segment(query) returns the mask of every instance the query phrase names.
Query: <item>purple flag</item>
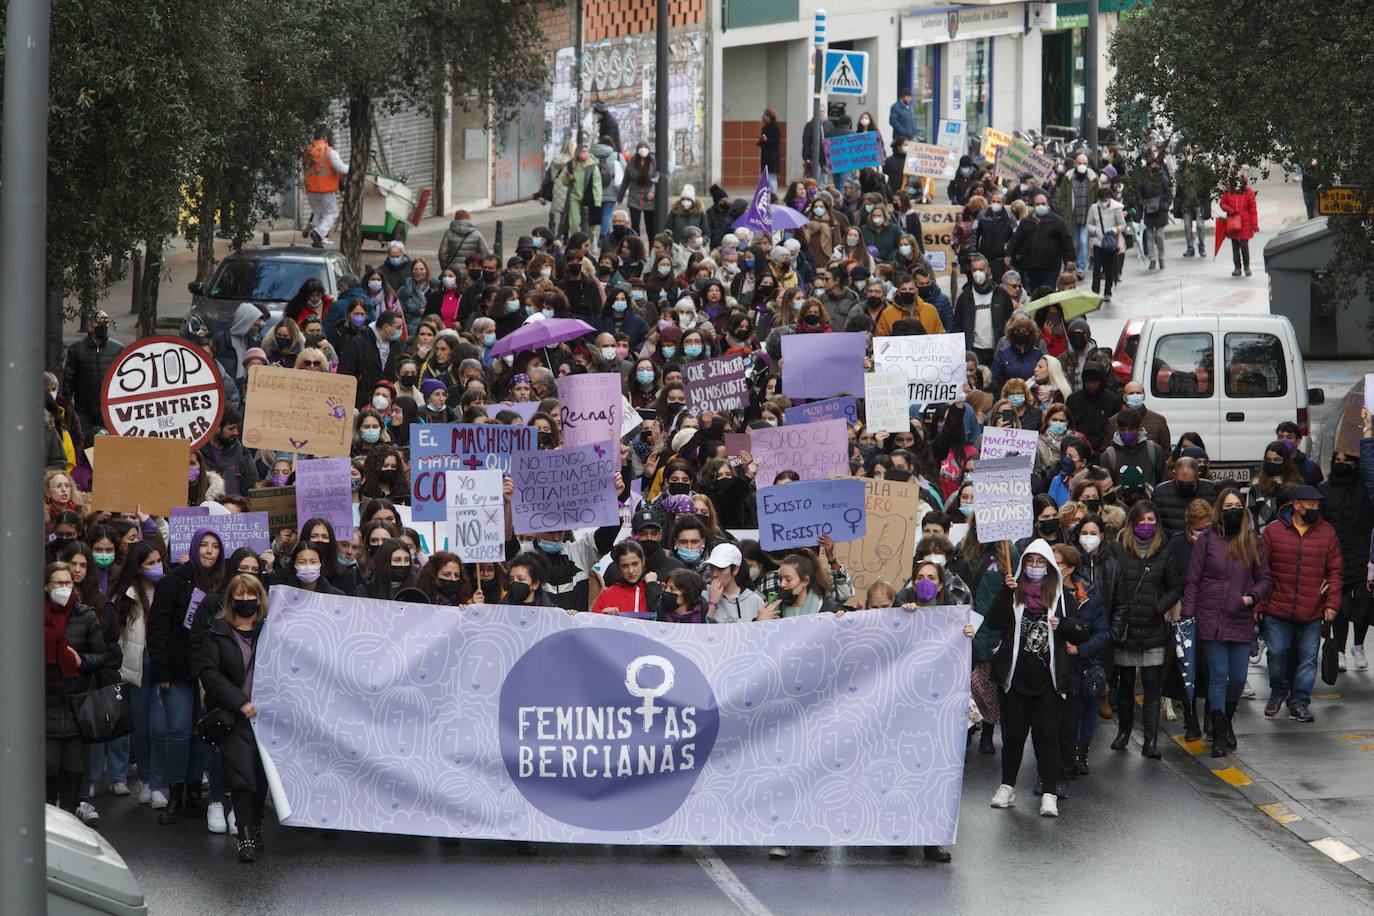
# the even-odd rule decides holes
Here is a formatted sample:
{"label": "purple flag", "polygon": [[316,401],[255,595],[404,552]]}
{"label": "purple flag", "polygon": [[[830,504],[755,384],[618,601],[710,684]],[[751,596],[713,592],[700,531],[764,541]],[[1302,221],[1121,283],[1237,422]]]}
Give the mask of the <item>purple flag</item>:
{"label": "purple flag", "polygon": [[749,207],[743,216],[734,223],[735,227],[744,226],[756,231],[771,234],[773,230],[772,202],[773,198],[773,179],[765,167],[761,172],[756,189]]}

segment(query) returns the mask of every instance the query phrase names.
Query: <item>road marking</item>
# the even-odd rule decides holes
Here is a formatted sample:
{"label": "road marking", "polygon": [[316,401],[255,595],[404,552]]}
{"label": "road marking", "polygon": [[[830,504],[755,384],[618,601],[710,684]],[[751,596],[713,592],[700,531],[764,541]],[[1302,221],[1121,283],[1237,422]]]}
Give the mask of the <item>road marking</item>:
{"label": "road marking", "polygon": [[722,892],[732,901],[741,912],[753,916],[772,916],[771,911],[752,893],[729,867],[714,851],[711,847],[693,847],[693,856]]}
{"label": "road marking", "polygon": [[1310,841],[1310,845],[1336,862],[1342,864],[1361,858],[1360,854],[1356,852],[1340,840],[1330,837]]}
{"label": "road marking", "polygon": [[1213,770],[1213,774],[1234,787],[1238,787],[1252,784],[1252,780],[1247,775],[1237,768],[1233,767],[1228,768]]}
{"label": "road marking", "polygon": [[1194,756],[1199,756],[1205,753],[1210,749],[1204,738],[1191,741],[1185,741],[1182,732],[1173,736],[1173,740],[1182,748],[1190,754]]}
{"label": "road marking", "polygon": [[1341,693],[1329,693],[1311,696],[1313,700],[1333,700],[1341,698]]}
{"label": "road marking", "polygon": [[1355,735],[1344,735],[1338,736],[1341,740],[1354,741],[1360,741],[1367,740],[1374,737],[1370,735]]}
{"label": "road marking", "polygon": [[1260,805],[1259,809],[1281,824],[1285,824],[1302,820],[1302,818],[1281,802],[1269,803],[1271,804]]}

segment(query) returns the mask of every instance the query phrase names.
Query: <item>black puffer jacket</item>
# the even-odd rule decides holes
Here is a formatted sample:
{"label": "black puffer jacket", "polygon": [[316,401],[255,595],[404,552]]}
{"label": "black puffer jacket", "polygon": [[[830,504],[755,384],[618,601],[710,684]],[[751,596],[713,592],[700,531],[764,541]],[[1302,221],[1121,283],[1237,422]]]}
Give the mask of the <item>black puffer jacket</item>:
{"label": "black puffer jacket", "polygon": [[1112,542],[1104,540],[1095,552],[1090,554],[1079,545],[1076,532],[1072,543],[1080,552],[1082,567],[1079,573],[1091,582],[1100,601],[1104,612],[1109,617],[1114,612],[1116,596],[1119,590],[1121,577],[1121,564]]}
{"label": "black puffer jacket", "polygon": [[89,333],[68,347],[65,360],[63,390],[76,407],[79,414],[86,419],[97,419],[101,417],[101,391],[105,375],[124,350],[124,345],[112,339],[100,341]]}
{"label": "black puffer jacket", "polygon": [[79,676],[69,680],[62,680],[57,665],[45,665],[45,738],[68,738],[80,735],[70,700],[71,696],[87,691],[93,686],[92,675],[103,669],[118,670],[122,655],[118,642],[111,644],[107,642],[100,622],[92,608],[78,604],[73,606],[66,625],[67,644],[82,658]]}
{"label": "black puffer jacket", "polygon": [[[239,645],[230,626],[225,620],[217,618],[208,623],[202,636],[198,639],[194,659],[195,671],[205,689],[205,710],[223,709],[230,715],[233,725],[231,732],[220,744],[217,749],[225,766],[225,776],[230,788],[255,789],[257,765],[257,748],[250,722],[239,709],[250,700],[242,689],[247,675]],[[252,663],[262,625],[260,620],[254,626],[249,637],[253,645]]]}
{"label": "black puffer jacket", "polygon": [[[157,584],[147,626],[147,641],[152,665],[151,672],[145,672],[145,682],[156,684],[172,681],[191,681],[195,676],[192,648],[196,619],[204,620],[207,608],[197,608],[197,618],[193,618],[191,627],[186,625],[187,613],[196,591],[192,560],[175,567]],[[201,595],[201,600],[217,601],[217,594]],[[199,531],[191,543],[199,543]]]}
{"label": "black puffer jacket", "polygon": [[1152,492],[1151,498],[1155,502],[1159,521],[1162,525],[1167,536],[1172,536],[1182,532],[1186,526],[1186,516],[1188,505],[1195,499],[1204,499],[1210,504],[1216,503],[1217,487],[1211,480],[1199,479],[1195,483],[1191,493],[1185,494],[1176,480],[1170,480],[1160,483]]}
{"label": "black puffer jacket", "polygon": [[[1126,550],[1119,542],[1113,544],[1123,571],[1115,599],[1113,621],[1124,615],[1127,626],[1125,639],[1115,641],[1116,647],[1136,651],[1163,647],[1169,642],[1170,628],[1163,616],[1181,599],[1185,584],[1184,576],[1169,552],[1161,548],[1153,557],[1142,558],[1132,551]],[[1115,624],[1114,633],[1121,625]]]}
{"label": "black puffer jacket", "polygon": [[1348,588],[1365,583],[1371,535],[1374,530],[1374,509],[1357,471],[1349,481],[1338,481],[1334,474],[1317,486],[1323,497],[1321,508],[1322,516],[1336,529],[1342,553],[1344,587]]}

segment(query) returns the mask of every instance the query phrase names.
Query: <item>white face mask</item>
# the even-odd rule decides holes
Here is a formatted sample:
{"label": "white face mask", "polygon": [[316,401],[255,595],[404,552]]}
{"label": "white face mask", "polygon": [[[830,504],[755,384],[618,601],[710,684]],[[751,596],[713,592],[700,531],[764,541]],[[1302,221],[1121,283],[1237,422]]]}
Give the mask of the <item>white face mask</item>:
{"label": "white face mask", "polygon": [[1100,536],[1086,534],[1079,537],[1079,543],[1087,553],[1094,553],[1100,545],[1101,541]]}
{"label": "white face mask", "polygon": [[380,411],[384,411],[388,409],[390,405],[389,399],[382,395],[376,395],[372,400],[372,404],[374,408]]}
{"label": "white face mask", "polygon": [[946,562],[946,557],[942,554],[930,554],[925,557],[926,561],[932,562],[943,567]]}
{"label": "white face mask", "polygon": [[995,213],[1001,212],[1003,208],[1003,204],[999,202],[994,202],[990,204],[990,209]]}
{"label": "white face mask", "polygon": [[1086,164],[1077,164],[1075,167],[1076,172],[1081,175],[1086,174],[1088,168]]}
{"label": "white face mask", "polygon": [[972,272],[973,281],[977,285],[981,285],[985,283],[987,278],[987,274],[986,271],[980,270],[976,270]]}
{"label": "white face mask", "polygon": [[48,595],[53,604],[60,607],[65,607],[69,600],[73,592],[73,588],[68,586],[53,588],[48,590]]}
{"label": "white face mask", "polygon": [[444,276],[442,279],[442,284],[445,289],[452,289],[456,287],[456,277]]}
{"label": "white face mask", "polygon": [[552,273],[552,268],[547,266],[540,269],[540,275],[542,279],[547,279],[551,277]]}
{"label": "white face mask", "polygon": [[615,347],[604,347],[600,348],[600,352],[605,360],[610,361],[615,359],[617,355]]}

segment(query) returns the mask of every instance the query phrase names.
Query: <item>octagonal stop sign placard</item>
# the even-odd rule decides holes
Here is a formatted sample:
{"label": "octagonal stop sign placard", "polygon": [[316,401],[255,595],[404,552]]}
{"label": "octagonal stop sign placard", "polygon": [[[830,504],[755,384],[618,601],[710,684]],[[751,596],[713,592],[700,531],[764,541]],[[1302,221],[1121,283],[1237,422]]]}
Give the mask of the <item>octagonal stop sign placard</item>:
{"label": "octagonal stop sign placard", "polygon": [[176,337],[157,336],[144,339],[125,349],[107,372],[102,387],[102,411],[107,431],[112,435],[190,440],[192,450],[202,447],[216,429],[224,408],[222,377],[214,359],[197,347]]}

